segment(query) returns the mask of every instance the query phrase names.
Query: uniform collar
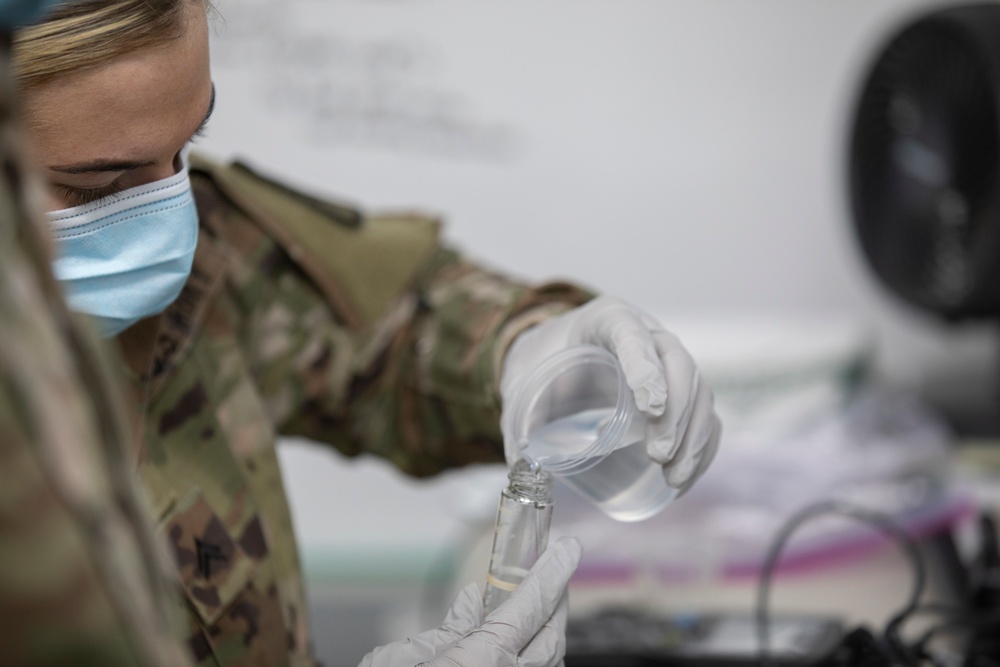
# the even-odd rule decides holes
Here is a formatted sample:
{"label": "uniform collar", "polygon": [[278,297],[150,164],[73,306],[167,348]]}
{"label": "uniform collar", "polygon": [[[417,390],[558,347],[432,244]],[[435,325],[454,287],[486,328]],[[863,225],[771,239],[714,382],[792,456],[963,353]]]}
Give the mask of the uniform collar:
{"label": "uniform collar", "polygon": [[215,295],[223,285],[227,267],[226,257],[217,240],[201,226],[192,271],[178,298],[161,314],[138,322],[117,337],[123,353],[127,372],[137,392],[137,398],[144,411],[156,398],[166,383],[190,351],[197,334],[201,330]]}

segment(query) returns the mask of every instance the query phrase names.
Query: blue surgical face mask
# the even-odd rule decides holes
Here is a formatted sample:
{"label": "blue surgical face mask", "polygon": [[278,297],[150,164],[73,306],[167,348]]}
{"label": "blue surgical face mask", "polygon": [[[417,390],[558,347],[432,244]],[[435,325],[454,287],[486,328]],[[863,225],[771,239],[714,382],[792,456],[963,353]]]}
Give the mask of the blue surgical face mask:
{"label": "blue surgical face mask", "polygon": [[116,335],[141,319],[160,313],[178,297],[191,270],[198,234],[198,221],[186,163],[178,173],[168,178],[125,190],[111,198],[48,213],[49,222],[56,244],[56,258],[53,264],[54,274],[63,287],[70,309],[93,316],[102,335],[108,337]]}

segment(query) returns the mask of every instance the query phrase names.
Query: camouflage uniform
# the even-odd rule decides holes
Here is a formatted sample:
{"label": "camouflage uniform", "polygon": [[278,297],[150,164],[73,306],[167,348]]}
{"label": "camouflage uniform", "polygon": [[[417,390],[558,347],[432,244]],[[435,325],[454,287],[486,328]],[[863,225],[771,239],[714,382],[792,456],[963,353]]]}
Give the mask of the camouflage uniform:
{"label": "camouflage uniform", "polygon": [[160,524],[173,548],[191,617],[190,647],[200,664],[312,665],[299,559],[276,454],[278,435],[302,435],[353,456],[366,452],[385,457],[408,474],[423,476],[474,461],[502,461],[497,370],[504,347],[524,326],[589,299],[585,291],[563,283],[530,288],[473,266],[440,244],[438,222],[417,215],[373,216],[295,192],[239,165],[221,166],[193,156],[192,180],[202,226],[192,274],[178,300],[160,316],[142,321],[119,336],[146,435],[139,469]]}
{"label": "camouflage uniform", "polygon": [[155,538],[148,514],[134,486],[135,432],[125,428],[124,396],[115,367],[92,333],[69,315],[50,270],[49,248],[40,233],[46,222],[33,214],[40,209],[40,185],[23,169],[11,102],[7,49],[0,46],[0,378],[0,664],[9,665],[184,666],[191,662],[180,640],[181,624],[166,546]]}

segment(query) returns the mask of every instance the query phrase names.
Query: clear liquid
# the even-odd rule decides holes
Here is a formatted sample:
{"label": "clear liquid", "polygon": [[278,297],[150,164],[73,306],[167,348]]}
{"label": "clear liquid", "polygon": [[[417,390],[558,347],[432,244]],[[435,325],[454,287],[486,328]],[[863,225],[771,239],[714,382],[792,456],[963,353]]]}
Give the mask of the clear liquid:
{"label": "clear liquid", "polygon": [[484,594],[484,610],[487,615],[503,603],[520,584],[547,545],[552,513],[551,495],[553,479],[551,475],[534,466],[530,467],[522,460],[516,463],[508,477],[510,482],[500,495],[492,549]]}
{"label": "clear liquid", "polygon": [[[640,424],[638,428],[630,428],[614,450],[593,466],[575,474],[554,473],[566,484],[611,517],[620,521],[639,521],[653,516],[665,507],[677,494],[677,490],[666,484],[661,465],[651,460],[645,450],[644,430]],[[581,461],[579,453],[598,438],[613,410],[605,408],[585,411],[554,421],[530,433],[528,451],[543,469],[549,466]]]}

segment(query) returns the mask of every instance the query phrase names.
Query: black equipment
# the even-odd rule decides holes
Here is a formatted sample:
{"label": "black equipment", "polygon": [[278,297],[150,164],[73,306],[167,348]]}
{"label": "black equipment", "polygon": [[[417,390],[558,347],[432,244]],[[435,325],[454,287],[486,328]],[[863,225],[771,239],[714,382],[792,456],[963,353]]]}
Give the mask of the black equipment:
{"label": "black equipment", "polygon": [[1000,4],[974,4],[939,9],[911,20],[891,37],[876,56],[861,89],[849,138],[848,183],[854,226],[866,259],[880,280],[896,295],[912,305],[948,319],[1000,316]]}

